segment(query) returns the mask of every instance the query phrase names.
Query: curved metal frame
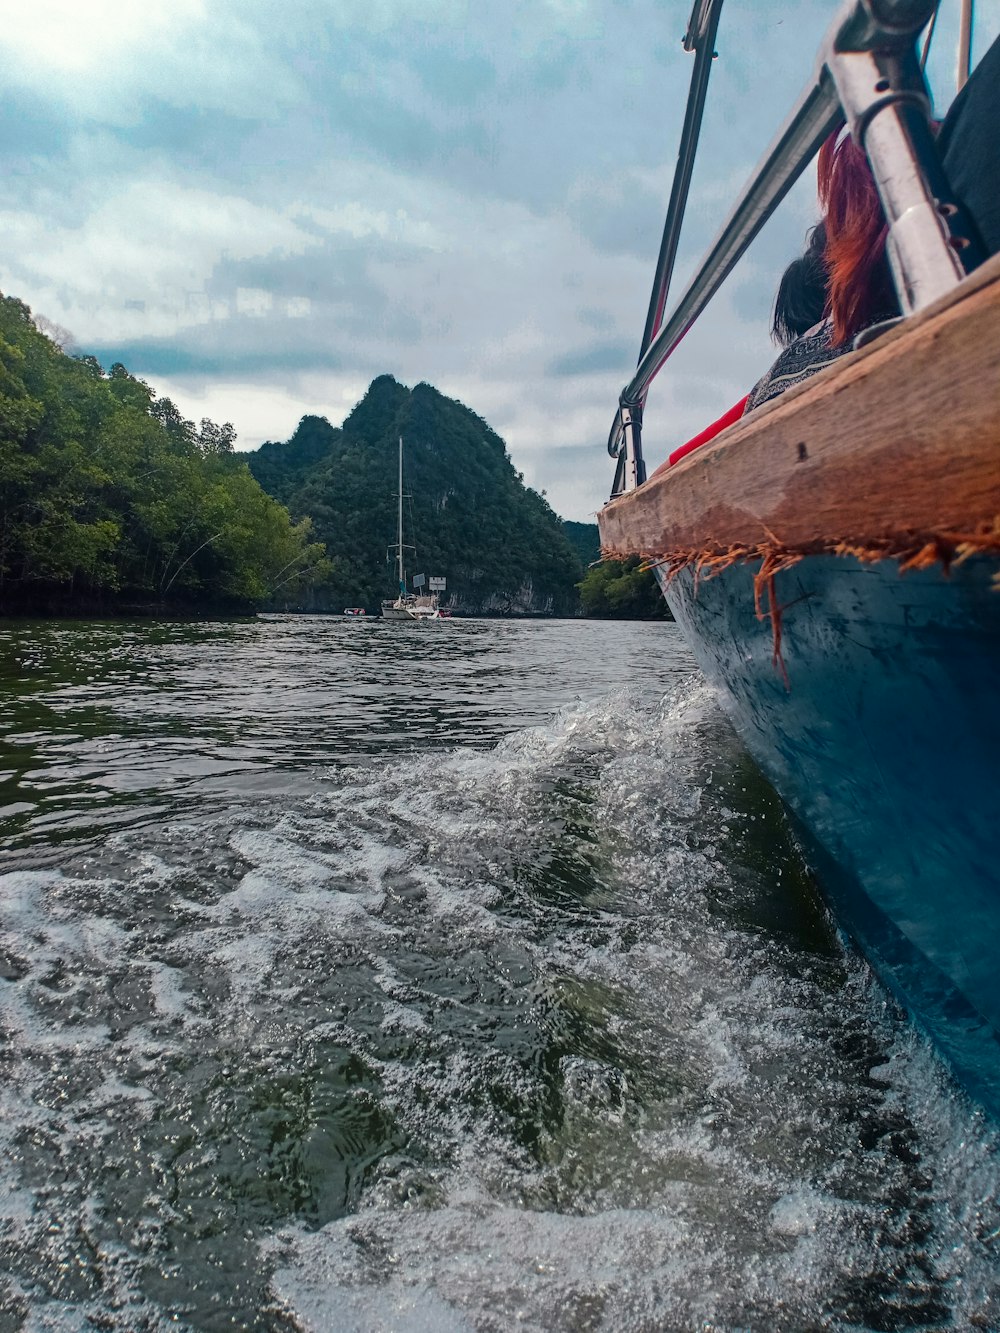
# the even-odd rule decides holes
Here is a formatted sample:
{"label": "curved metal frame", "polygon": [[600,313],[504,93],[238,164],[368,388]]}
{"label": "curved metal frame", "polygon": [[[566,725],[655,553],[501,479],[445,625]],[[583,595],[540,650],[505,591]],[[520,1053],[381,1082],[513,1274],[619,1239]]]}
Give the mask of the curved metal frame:
{"label": "curved metal frame", "polygon": [[[697,149],[712,63],[716,56],[715,41],[724,0],[695,0],[683,44],[685,52],[695,52],[695,62],[687,100],[676,164],[639,357],[640,362],[661,325],[678,246]],[[619,452],[613,495],[640,485],[647,479],[640,448],[632,447],[641,434],[641,402],[622,413],[623,445]]]}
{"label": "curved metal frame", "polygon": [[867,153],[889,225],[888,254],[903,314],[913,313],[946,292],[982,259],[963,211],[953,197],[936,154],[930,124],[930,99],[916,52],[916,39],[937,10],[939,0],[846,0],[826,35],[813,78],[749,181],[675,309],[644,350],[634,376],[622,392],[608,443],[609,453],[619,461],[612,497],[640,485],[645,476],[641,445],[641,412],[650,384],[832,130],[842,118]]}
{"label": "curved metal frame", "polygon": [[712,63],[716,55],[714,48],[723,0],[697,0],[683,43],[685,51],[696,53],[675,170],[650,302],[639,355],[640,361],[660,327],[673,270],[695,159]]}

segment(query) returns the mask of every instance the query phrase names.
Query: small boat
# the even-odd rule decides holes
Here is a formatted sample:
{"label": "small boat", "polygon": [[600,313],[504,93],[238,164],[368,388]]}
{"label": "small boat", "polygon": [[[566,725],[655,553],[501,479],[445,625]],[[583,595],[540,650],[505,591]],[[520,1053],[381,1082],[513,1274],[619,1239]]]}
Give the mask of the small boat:
{"label": "small boat", "polygon": [[[716,35],[721,0],[698,0],[685,44],[697,54],[689,111],[638,369],[622,393],[608,448],[619,464],[612,499],[598,516],[605,556],[642,556],[655,570],[666,599],[751,754],[782,797],[831,909],[983,1107],[1000,1117],[1000,803],[997,778],[1000,726],[996,671],[1000,656],[1000,255],[966,271],[960,242],[949,233],[951,210],[926,120],[928,103],[915,42],[937,7],[929,0],[848,1],[836,14],[813,77],[670,316],[663,315],[669,278]],[[904,317],[880,335],[751,413],[646,482],[641,446],[642,411],[648,385],[842,114],[866,150],[890,224],[890,256]]]}
{"label": "small boat", "polygon": [[348,607],[350,608],[345,608],[343,613],[345,617],[362,617],[366,616],[366,608]]}
{"label": "small boat", "polygon": [[438,620],[443,618],[435,596],[426,595],[402,594],[395,599],[382,601],[382,618],[388,620],[415,622],[430,620]]}
{"label": "small boat", "polygon": [[[388,549],[397,551],[398,594],[396,598],[383,600],[381,604],[382,618],[391,621],[419,622],[442,619],[437,592],[418,593],[408,592],[404,566],[403,521],[403,440],[400,436],[398,450],[398,480],[397,541]],[[422,586],[424,576],[417,576]],[[441,579],[434,579],[434,583],[443,583]]]}

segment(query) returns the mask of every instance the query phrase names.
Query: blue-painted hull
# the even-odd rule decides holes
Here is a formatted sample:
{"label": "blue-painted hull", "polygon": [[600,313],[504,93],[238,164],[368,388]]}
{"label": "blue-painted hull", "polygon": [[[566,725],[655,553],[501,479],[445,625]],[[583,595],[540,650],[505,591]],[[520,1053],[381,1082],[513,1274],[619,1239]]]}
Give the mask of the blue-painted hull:
{"label": "blue-painted hull", "polygon": [[744,742],[795,816],[835,915],[861,945],[876,969],[937,1043],[973,1096],[1000,1118],[1000,871],[998,867],[1000,728],[997,667],[1000,662],[1000,589],[993,585],[1000,563],[986,558],[973,559],[945,576],[939,568],[900,574],[893,560],[865,565],[850,557],[814,556],[776,575],[786,679],[773,661],[772,625],[755,617],[752,569],[734,565],[710,580],[682,571],[664,590],[706,676],[719,687]]}

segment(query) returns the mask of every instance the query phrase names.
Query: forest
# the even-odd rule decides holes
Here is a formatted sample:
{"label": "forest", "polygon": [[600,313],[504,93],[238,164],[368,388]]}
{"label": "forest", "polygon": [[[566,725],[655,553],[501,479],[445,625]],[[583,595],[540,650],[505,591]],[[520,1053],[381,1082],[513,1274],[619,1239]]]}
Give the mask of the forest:
{"label": "forest", "polygon": [[293,523],[286,509],[259,486],[234,446],[234,428],[203,420],[198,427],[119,363],[105,371],[93,357],[71,357],[37,327],[27,306],[16,298],[0,296],[0,612],[6,614],[91,613],[133,609],[248,610],[264,605],[284,589],[303,590],[323,581],[330,570],[322,545],[313,540],[308,520]]}
{"label": "forest", "polygon": [[634,556],[622,561],[605,561],[588,569],[579,587],[582,614],[588,617],[625,619],[672,619],[672,615],[659,591],[654,575],[645,567],[640,557]]}
{"label": "forest", "polygon": [[305,416],[289,441],[238,454],[232,425],[187,421],[174,403],[118,363],[106,370],[91,356],[69,356],[20,299],[0,296],[0,615],[247,612],[264,609],[340,612],[348,605],[376,611],[382,598],[394,594],[396,575],[389,551],[396,538],[398,440],[404,438],[405,555],[408,574],[440,575],[448,581],[443,603],[459,614],[647,616],[663,607],[648,573],[600,563],[596,524],[564,523],[516,470],[501,438],[469,408],[423,383],[409,389],[387,374],[377,378],[340,428],[321,417]]}
{"label": "forest", "polygon": [[[346,604],[376,609],[381,598],[395,594],[395,573],[389,549],[396,539],[398,442],[404,440],[404,537],[407,572],[447,578],[446,604],[458,613],[482,615],[579,615],[579,585],[585,564],[565,525],[541,494],[526,486],[499,436],[471,409],[423,382],[410,389],[388,375],[378,376],[339,429],[320,416],[304,416],[289,442],[265,444],[248,458],[251,470],[261,485],[300,519],[311,519],[316,536],[325,543],[332,570],[326,585],[303,592],[288,590],[288,608],[342,610]],[[582,549],[598,554],[596,525],[575,525],[589,530]]]}

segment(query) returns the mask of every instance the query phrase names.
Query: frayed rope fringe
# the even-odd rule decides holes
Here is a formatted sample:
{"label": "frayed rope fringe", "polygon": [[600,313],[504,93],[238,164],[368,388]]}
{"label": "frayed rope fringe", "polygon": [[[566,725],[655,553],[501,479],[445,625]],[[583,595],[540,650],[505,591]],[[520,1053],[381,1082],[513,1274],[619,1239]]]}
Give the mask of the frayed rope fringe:
{"label": "frayed rope fringe", "polygon": [[[668,583],[684,570],[693,569],[695,595],[701,577],[712,578],[731,566],[759,560],[761,565],[753,576],[755,614],[759,621],[770,620],[773,647],[772,662],[780,671],[787,690],[790,683],[781,650],[783,613],[802,598],[780,605],[776,598],[775,575],[811,555],[852,556],[867,564],[891,558],[897,561],[900,574],[940,564],[946,576],[952,567],[977,554],[1000,554],[1000,516],[989,529],[976,533],[941,533],[903,534],[873,541],[819,541],[800,548],[788,547],[766,528],[767,540],[754,545],[734,545],[725,550],[671,548],[660,552],[621,552],[602,546],[601,553],[603,560],[623,560],[639,555],[645,570],[663,569]],[[1000,573],[994,576],[993,585],[1000,593]]]}

